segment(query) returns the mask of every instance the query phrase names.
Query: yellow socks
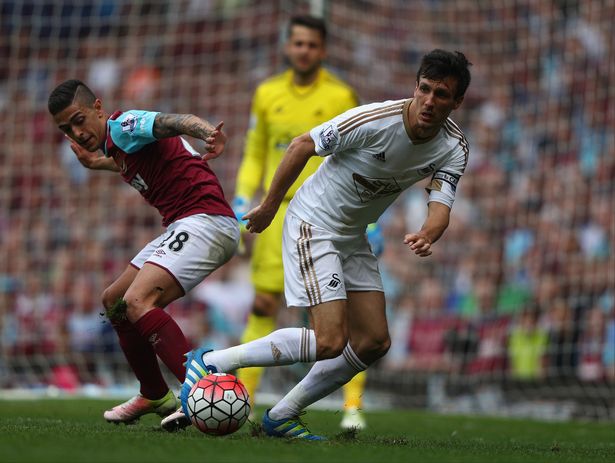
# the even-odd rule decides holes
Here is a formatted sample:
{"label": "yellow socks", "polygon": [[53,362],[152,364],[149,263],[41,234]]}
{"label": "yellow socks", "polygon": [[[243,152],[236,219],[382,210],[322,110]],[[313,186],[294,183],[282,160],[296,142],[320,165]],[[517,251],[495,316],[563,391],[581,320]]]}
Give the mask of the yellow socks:
{"label": "yellow socks", "polygon": [[344,402],[344,409],[362,409],[362,396],[365,388],[366,378],[366,372],[362,371],[357,374],[347,383],[343,386]]}

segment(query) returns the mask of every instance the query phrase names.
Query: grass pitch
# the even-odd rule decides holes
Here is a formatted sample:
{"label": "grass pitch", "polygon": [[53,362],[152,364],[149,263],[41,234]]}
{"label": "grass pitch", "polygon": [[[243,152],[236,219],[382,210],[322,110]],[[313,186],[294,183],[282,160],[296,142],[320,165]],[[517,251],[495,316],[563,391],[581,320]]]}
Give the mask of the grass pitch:
{"label": "grass pitch", "polygon": [[550,423],[525,420],[433,415],[429,413],[405,410],[367,413],[368,429],[357,434],[340,432],[338,427],[341,416],[339,412],[309,411],[305,417],[310,429],[329,438],[328,442],[307,442],[268,438],[258,433],[258,427],[247,424],[234,435],[223,437],[207,437],[193,427],[173,435],[160,430],[158,416],[144,416],[138,424],[130,426],[108,424],[102,420],[102,411],[114,403],[97,400],[38,400],[34,401],[0,401],[0,462],[106,462],[179,462],[312,462],[473,462],[558,462],[615,462],[615,425],[611,423]]}

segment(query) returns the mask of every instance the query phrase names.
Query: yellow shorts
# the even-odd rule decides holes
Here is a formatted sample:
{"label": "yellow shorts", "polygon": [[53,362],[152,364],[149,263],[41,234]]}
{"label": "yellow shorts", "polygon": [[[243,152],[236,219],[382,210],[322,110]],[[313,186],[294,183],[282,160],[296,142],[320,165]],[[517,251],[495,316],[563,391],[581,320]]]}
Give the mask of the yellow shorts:
{"label": "yellow shorts", "polygon": [[251,261],[252,281],[254,287],[257,292],[273,293],[284,293],[284,273],[282,259],[282,238],[283,224],[289,202],[283,201],[277,213],[269,227],[255,237],[253,244]]}

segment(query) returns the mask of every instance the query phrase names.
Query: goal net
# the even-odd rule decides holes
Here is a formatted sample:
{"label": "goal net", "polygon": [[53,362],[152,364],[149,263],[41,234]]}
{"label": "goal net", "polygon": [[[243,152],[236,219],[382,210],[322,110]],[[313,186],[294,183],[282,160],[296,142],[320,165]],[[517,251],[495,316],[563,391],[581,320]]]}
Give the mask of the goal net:
{"label": "goal net", "polygon": [[[419,230],[426,213],[426,196],[419,184],[402,196],[382,219],[387,244],[381,262],[392,342],[390,353],[369,370],[365,405],[418,406],[445,412],[493,413],[563,419],[578,417],[611,418],[615,415],[615,61],[613,50],[615,0],[439,0],[312,0],[132,0],[3,0],[0,9],[0,385],[6,397],[18,391],[123,394],[136,388],[111,327],[101,316],[100,294],[143,245],[162,231],[158,214],[116,176],[82,168],[46,111],[47,94],[65,78],[85,80],[111,110],[138,108],[199,115],[213,122],[223,120],[230,140],[224,157],[211,162],[230,200],[242,152],[252,94],[259,81],[285,68],[282,50],[287,21],[295,13],[322,15],[329,27],[327,67],[355,88],[362,102],[407,98],[413,93],[419,58],[434,48],[463,51],[472,63],[472,82],[461,108],[451,116],[463,128],[470,145],[470,162],[460,185],[449,228],[429,259],[415,258],[402,243],[404,233]],[[237,344],[252,297],[245,256],[238,256],[192,293],[168,308],[192,342],[221,347]],[[262,388],[275,393],[304,370],[268,374]],[[297,323],[284,313],[280,323]]]}

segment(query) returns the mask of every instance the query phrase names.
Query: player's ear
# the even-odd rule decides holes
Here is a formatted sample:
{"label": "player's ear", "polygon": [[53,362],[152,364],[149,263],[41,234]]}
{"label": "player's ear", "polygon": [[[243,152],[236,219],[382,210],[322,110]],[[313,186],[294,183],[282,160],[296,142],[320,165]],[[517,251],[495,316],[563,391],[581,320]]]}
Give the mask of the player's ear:
{"label": "player's ear", "polygon": [[97,98],[94,103],[94,108],[98,117],[100,118],[104,116],[102,108],[102,101],[98,98]]}
{"label": "player's ear", "polygon": [[453,109],[454,110],[458,109],[459,105],[460,106],[464,99],[464,96],[459,96],[455,101],[455,103]]}

